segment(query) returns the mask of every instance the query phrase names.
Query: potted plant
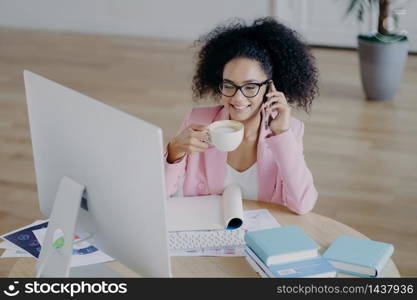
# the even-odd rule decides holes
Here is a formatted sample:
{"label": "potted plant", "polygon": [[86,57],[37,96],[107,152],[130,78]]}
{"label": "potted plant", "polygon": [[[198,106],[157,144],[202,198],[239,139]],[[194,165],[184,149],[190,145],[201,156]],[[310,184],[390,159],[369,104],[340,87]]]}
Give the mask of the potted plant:
{"label": "potted plant", "polygon": [[358,35],[358,47],[360,62],[360,69],[362,85],[365,93],[368,100],[388,100],[392,99],[400,84],[401,79],[408,53],[408,39],[404,32],[398,32],[398,15],[391,7],[393,1],[387,0],[350,0],[346,13],[347,15],[356,14],[358,21],[363,23],[365,15],[372,18],[372,13],[377,13],[377,31],[372,33]]}

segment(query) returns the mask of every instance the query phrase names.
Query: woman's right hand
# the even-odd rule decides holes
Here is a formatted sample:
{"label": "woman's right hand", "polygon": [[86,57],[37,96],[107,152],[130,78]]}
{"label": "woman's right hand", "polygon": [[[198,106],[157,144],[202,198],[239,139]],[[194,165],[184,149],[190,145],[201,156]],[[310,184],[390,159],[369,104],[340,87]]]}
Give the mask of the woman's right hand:
{"label": "woman's right hand", "polygon": [[172,163],[183,157],[187,154],[206,151],[210,147],[208,142],[209,138],[208,131],[208,125],[202,125],[192,124],[187,128],[186,128],[178,135],[174,139],[169,142],[168,147],[168,151],[167,162]]}

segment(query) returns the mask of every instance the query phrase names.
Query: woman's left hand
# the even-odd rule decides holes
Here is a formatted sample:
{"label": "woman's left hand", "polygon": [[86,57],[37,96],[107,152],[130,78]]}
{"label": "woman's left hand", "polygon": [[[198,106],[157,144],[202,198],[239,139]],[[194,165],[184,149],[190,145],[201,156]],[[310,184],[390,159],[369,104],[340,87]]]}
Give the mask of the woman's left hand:
{"label": "woman's left hand", "polygon": [[[269,84],[269,90],[266,96],[268,99],[265,103],[265,110],[266,114],[265,114],[268,118],[269,124],[269,128],[277,135],[284,132],[288,130],[290,126],[290,122],[291,108],[288,103],[285,96],[282,92],[277,91],[273,83]],[[278,113],[274,119],[272,117],[272,111],[276,110]]]}

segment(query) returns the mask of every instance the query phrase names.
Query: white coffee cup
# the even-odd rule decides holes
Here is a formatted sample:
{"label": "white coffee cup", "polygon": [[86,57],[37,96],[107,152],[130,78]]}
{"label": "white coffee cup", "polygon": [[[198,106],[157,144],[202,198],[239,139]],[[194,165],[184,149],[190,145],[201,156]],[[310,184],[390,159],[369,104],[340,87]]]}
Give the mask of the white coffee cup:
{"label": "white coffee cup", "polygon": [[231,120],[222,120],[211,123],[208,128],[209,132],[210,142],[219,150],[225,152],[233,151],[239,146],[243,139],[244,131],[244,127],[242,123],[237,121]]}

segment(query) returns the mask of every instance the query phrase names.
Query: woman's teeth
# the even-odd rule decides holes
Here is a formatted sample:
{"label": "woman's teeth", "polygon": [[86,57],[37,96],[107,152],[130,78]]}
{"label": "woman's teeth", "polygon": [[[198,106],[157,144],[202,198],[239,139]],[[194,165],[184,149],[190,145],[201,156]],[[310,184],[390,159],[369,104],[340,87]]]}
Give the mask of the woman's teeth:
{"label": "woman's teeth", "polygon": [[237,106],[232,104],[233,107],[238,110],[242,110],[249,107],[250,105],[251,104],[242,106]]}

